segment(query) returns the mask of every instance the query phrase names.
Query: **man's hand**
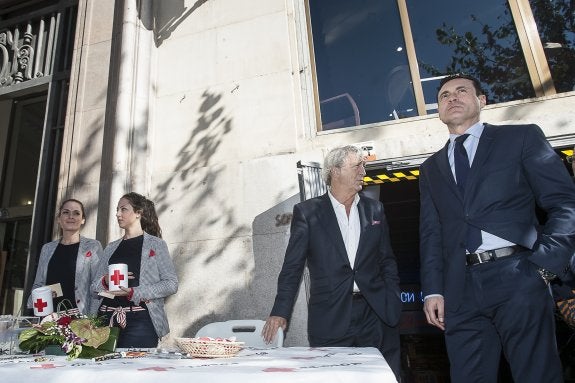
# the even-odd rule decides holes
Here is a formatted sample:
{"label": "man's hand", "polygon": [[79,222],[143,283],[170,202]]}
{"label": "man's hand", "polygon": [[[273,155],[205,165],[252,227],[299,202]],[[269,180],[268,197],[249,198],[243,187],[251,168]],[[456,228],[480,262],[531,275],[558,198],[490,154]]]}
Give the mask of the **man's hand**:
{"label": "man's hand", "polygon": [[287,326],[287,321],[285,318],[277,316],[269,316],[262,330],[261,334],[267,344],[272,342],[280,326],[284,332]]}
{"label": "man's hand", "polygon": [[444,298],[440,296],[433,296],[425,299],[423,309],[425,313],[428,323],[445,331],[444,318]]}

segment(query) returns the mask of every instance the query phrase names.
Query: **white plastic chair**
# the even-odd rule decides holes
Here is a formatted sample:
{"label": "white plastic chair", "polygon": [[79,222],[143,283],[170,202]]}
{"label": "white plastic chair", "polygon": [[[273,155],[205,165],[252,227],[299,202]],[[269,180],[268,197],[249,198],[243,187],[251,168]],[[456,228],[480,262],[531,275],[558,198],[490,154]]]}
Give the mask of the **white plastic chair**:
{"label": "white plastic chair", "polygon": [[216,322],[210,323],[201,328],[196,334],[195,337],[201,337],[224,338],[235,337],[237,341],[245,342],[246,347],[266,348],[275,347],[283,347],[283,342],[284,336],[283,331],[280,327],[273,342],[267,345],[261,335],[262,329],[266,321],[261,320],[230,320],[223,322]]}

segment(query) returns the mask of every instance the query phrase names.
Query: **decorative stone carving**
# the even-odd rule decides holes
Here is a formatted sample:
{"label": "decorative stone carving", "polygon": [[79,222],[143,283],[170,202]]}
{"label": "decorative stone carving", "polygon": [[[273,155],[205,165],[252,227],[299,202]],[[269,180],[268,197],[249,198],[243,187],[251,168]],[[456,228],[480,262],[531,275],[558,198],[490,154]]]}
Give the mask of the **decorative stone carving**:
{"label": "decorative stone carving", "polygon": [[[47,47],[52,47],[57,38],[56,33],[49,33],[50,30],[54,30],[53,25],[46,26],[43,18],[36,18],[36,19],[17,24],[0,31],[0,87],[4,87],[42,77],[52,74],[53,66],[53,55],[46,52]],[[51,17],[49,23],[54,23],[55,18]]]}

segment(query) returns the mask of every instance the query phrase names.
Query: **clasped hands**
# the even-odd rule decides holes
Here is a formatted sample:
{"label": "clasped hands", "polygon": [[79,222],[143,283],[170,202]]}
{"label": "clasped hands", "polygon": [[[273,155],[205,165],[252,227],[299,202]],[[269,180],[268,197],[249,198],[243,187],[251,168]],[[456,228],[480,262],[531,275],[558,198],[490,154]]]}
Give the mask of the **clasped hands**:
{"label": "clasped hands", "polygon": [[[108,288],[107,292],[115,296],[127,296],[131,293],[131,288],[127,288],[122,286],[119,286],[120,290],[110,291],[109,288]],[[110,283],[109,274],[105,274],[102,279],[107,282],[107,286],[110,286]],[[132,272],[128,272],[128,279],[135,279],[135,277]]]}

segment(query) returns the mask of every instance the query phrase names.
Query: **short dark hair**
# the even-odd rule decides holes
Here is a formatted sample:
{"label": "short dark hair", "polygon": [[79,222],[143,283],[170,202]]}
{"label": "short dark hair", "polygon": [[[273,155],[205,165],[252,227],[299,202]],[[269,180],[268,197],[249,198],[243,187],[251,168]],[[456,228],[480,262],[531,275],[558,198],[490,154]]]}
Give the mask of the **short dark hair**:
{"label": "short dark hair", "polygon": [[485,93],[481,85],[480,81],[476,78],[470,75],[462,73],[458,73],[456,74],[448,75],[441,80],[437,91],[439,92],[444,85],[445,84],[450,81],[459,78],[471,80],[473,84],[476,91],[477,96],[481,95],[485,95]]}

